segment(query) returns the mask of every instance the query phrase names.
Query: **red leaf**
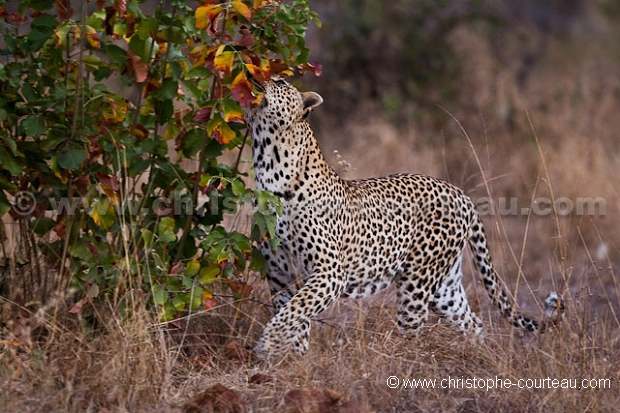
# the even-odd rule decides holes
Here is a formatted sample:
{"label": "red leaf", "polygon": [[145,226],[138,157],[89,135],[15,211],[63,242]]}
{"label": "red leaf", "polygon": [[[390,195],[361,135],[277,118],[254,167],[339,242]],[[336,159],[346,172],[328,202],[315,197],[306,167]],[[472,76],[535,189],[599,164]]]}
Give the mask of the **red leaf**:
{"label": "red leaf", "polygon": [[69,313],[75,314],[80,312],[82,310],[83,306],[85,303],[85,299],[80,299],[69,311]]}
{"label": "red leaf", "polygon": [[95,175],[97,175],[97,179],[101,182],[102,185],[106,185],[107,186],[117,192],[120,188],[119,178],[115,175],[110,175],[99,172]]}
{"label": "red leaf", "polygon": [[248,48],[252,46],[254,42],[254,36],[246,27],[242,27],[239,32],[242,36],[241,39],[240,39],[235,42],[239,45],[243,46],[248,47]]}
{"label": "red leaf", "polygon": [[319,62],[315,62],[313,63],[306,63],[303,67],[303,71],[308,71],[313,73],[317,76],[321,76],[322,72],[322,66]]}
{"label": "red leaf", "polygon": [[270,60],[269,65],[270,65],[271,73],[276,74],[280,74],[283,72],[291,71],[290,70],[289,66],[282,61],[278,59],[274,59],[276,60]]}
{"label": "red leaf", "polygon": [[247,299],[251,294],[253,287],[247,283],[228,279],[224,281],[229,287],[231,291],[237,298],[242,299]]}
{"label": "red leaf", "polygon": [[178,273],[181,268],[181,263],[179,262],[175,262],[177,263],[173,264],[169,271],[169,275],[174,275],[178,274]]}
{"label": "red leaf", "polygon": [[114,6],[117,12],[118,12],[119,18],[123,19],[127,9],[126,3],[128,2],[125,0],[114,0]]}
{"label": "red leaf", "polygon": [[128,60],[127,58],[126,69],[127,74],[135,74],[137,84],[145,81],[148,77],[148,68],[147,64],[142,61],[139,57],[129,50],[127,50]]}
{"label": "red leaf", "polygon": [[63,239],[66,233],[66,220],[61,216],[63,215],[59,214],[57,220],[57,221],[54,227],[54,230],[61,239]]}
{"label": "red leaf", "polygon": [[205,107],[198,110],[192,120],[196,122],[207,123],[211,118],[212,107]]}
{"label": "red leaf", "polygon": [[211,296],[212,297],[206,297],[205,295],[204,299],[203,304],[204,302],[205,311],[209,311],[216,307],[217,306],[217,302],[216,299]]}
{"label": "red leaf", "polygon": [[[106,16],[104,21],[105,31],[107,35],[112,36],[114,33],[114,18],[116,15],[116,10],[111,5],[110,7],[106,7],[105,10]],[[103,1],[101,0],[98,0],[98,4]],[[105,4],[105,1],[102,3]]]}
{"label": "red leaf", "polygon": [[243,107],[250,107],[252,103],[256,96],[252,92],[252,86],[247,79],[245,73],[241,72],[234,78],[232,85],[231,92],[233,99],[237,101]]}
{"label": "red leaf", "polygon": [[90,181],[88,176],[84,175],[79,177],[75,179],[74,184],[76,188],[76,189],[80,195],[85,196],[90,186]]}
{"label": "red leaf", "polygon": [[54,2],[54,6],[58,12],[59,18],[60,16],[61,21],[65,21],[66,20],[73,15],[73,8],[70,7],[69,2],[68,0],[58,0]]}
{"label": "red leaf", "polygon": [[92,255],[96,257],[98,255],[98,251],[96,247],[90,242],[87,242],[86,245],[87,249],[91,252]]}

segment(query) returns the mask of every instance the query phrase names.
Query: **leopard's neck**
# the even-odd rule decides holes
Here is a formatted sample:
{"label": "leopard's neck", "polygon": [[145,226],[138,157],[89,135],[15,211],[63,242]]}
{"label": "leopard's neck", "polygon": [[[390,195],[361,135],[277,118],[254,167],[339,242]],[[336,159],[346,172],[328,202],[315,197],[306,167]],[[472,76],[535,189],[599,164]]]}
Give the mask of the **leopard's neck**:
{"label": "leopard's neck", "polygon": [[311,197],[315,191],[307,191],[309,182],[317,186],[324,186],[337,184],[340,179],[328,164],[309,125],[306,121],[301,121],[286,131],[280,131],[276,129],[274,133],[259,127],[253,128],[253,152],[255,175],[257,188],[268,190],[286,200],[294,199],[302,192],[304,199]]}

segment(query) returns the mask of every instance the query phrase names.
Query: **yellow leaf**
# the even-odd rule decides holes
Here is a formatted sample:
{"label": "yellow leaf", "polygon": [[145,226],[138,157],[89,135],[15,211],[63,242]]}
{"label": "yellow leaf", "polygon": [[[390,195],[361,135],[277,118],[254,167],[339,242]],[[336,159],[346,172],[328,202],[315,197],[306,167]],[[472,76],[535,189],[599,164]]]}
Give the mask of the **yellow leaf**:
{"label": "yellow leaf", "polygon": [[195,16],[195,25],[197,29],[206,29],[213,20],[223,9],[222,4],[210,4],[205,6],[201,6],[196,9]]}
{"label": "yellow leaf", "polygon": [[207,55],[208,55],[210,51],[205,44],[201,44],[191,49],[189,55],[191,63],[195,66],[204,66],[206,59]]}
{"label": "yellow leaf", "polygon": [[220,144],[227,144],[231,142],[235,138],[236,134],[221,118],[211,122],[207,125],[207,130],[209,134],[212,138],[217,140]]}
{"label": "yellow leaf", "polygon": [[102,185],[103,190],[106,195],[107,195],[109,200],[110,200],[111,205],[116,206],[120,205],[121,203],[121,199],[119,194],[107,185]]}
{"label": "yellow leaf", "polygon": [[91,204],[91,208],[88,214],[98,226],[99,226],[103,229],[107,229],[113,225],[115,221],[115,213],[114,208],[111,201],[105,200],[96,200]]}
{"label": "yellow leaf", "polygon": [[243,3],[243,2],[239,0],[235,0],[231,2],[232,7],[234,8],[236,12],[243,16],[246,20],[250,21],[252,16],[252,13],[248,6]]}
{"label": "yellow leaf", "polygon": [[216,55],[214,61],[214,69],[225,73],[230,74],[234,60],[234,52],[230,51],[225,51]]}
{"label": "yellow leaf", "polygon": [[100,45],[101,46],[97,31],[92,27],[90,26],[86,26],[86,37],[88,42],[92,47],[96,49],[100,49]]}
{"label": "yellow leaf", "polygon": [[243,112],[241,109],[231,108],[227,108],[225,113],[224,114],[224,118],[225,122],[234,122],[243,123]]}
{"label": "yellow leaf", "polygon": [[127,103],[123,98],[115,99],[110,97],[106,99],[107,103],[103,108],[102,113],[103,117],[107,122],[112,123],[119,123],[125,120],[127,112]]}

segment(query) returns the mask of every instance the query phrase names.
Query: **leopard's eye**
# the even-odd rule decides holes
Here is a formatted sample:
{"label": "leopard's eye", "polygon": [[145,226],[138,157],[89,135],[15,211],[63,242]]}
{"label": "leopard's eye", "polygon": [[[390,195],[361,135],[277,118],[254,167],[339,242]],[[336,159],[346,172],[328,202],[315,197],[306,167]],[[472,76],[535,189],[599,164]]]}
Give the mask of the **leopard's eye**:
{"label": "leopard's eye", "polygon": [[285,86],[289,84],[283,79],[273,79],[274,83],[279,86]]}

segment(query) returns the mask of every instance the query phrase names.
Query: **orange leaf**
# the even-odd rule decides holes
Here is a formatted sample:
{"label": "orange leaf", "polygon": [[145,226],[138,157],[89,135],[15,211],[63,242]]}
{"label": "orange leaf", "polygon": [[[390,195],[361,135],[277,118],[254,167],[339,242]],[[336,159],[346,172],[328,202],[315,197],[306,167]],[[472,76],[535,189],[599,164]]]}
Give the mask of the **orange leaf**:
{"label": "orange leaf", "polygon": [[231,2],[232,7],[234,8],[236,12],[243,16],[246,20],[250,21],[252,16],[252,13],[248,6],[243,3],[243,2],[239,0],[235,0]]}
{"label": "orange leaf", "polygon": [[257,80],[262,83],[269,79],[271,75],[270,70],[270,66],[268,61],[261,61],[261,67],[254,64],[246,64],[246,67],[249,73]]}
{"label": "orange leaf", "polygon": [[252,103],[256,96],[252,92],[252,87],[246,77],[245,72],[240,72],[235,78],[232,83],[231,92],[233,99],[237,101],[243,107],[249,107]]}
{"label": "orange leaf", "polygon": [[109,187],[102,185],[102,188],[104,192],[108,197],[112,206],[117,206],[121,204],[121,200],[120,195]]}
{"label": "orange leaf", "polygon": [[206,290],[205,291],[203,297],[205,309],[207,311],[211,310],[216,307],[217,303],[212,293]]}

